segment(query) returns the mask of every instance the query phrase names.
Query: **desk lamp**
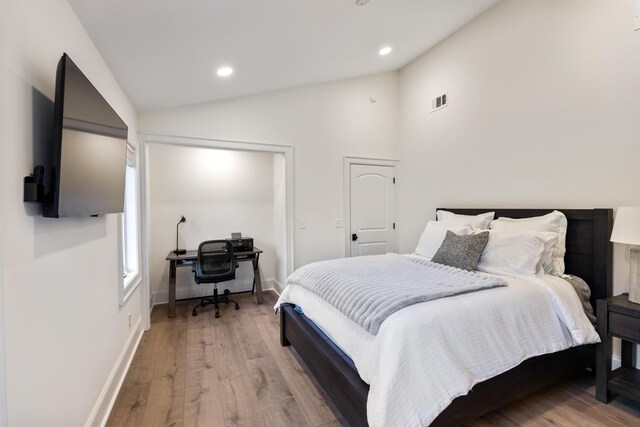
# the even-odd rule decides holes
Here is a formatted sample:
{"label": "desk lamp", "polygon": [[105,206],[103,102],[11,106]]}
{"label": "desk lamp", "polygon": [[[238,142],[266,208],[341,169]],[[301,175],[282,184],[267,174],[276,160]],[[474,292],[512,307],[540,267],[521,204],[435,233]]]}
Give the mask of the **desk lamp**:
{"label": "desk lamp", "polygon": [[[630,245],[640,245],[640,207],[618,207],[616,215],[614,225],[610,241]],[[631,246],[630,251],[629,302],[640,304],[640,247],[636,246]]]}
{"label": "desk lamp", "polygon": [[185,254],[187,252],[186,249],[179,249],[178,241],[179,231],[179,225],[186,222],[186,218],[182,215],[181,218],[177,224],[176,227],[176,248],[173,252],[177,255]]}

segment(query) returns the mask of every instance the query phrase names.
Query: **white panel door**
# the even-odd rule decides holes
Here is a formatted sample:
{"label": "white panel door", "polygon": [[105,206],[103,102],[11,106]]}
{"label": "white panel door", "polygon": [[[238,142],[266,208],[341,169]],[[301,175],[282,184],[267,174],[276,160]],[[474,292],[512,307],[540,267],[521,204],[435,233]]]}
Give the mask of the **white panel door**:
{"label": "white panel door", "polygon": [[383,254],[395,251],[395,198],[394,167],[388,166],[352,164],[350,168],[351,175],[350,196],[350,218],[351,256]]}

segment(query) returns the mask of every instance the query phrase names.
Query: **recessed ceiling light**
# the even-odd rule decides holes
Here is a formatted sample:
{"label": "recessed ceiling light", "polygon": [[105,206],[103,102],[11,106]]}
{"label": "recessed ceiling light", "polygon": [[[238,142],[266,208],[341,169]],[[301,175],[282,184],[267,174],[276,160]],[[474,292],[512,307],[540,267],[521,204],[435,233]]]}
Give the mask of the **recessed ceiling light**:
{"label": "recessed ceiling light", "polygon": [[392,50],[393,49],[389,46],[386,46],[379,50],[379,55],[384,56],[388,55]]}
{"label": "recessed ceiling light", "polygon": [[230,76],[233,72],[233,70],[231,67],[225,66],[226,67],[222,67],[217,70],[217,75],[220,77],[226,77]]}

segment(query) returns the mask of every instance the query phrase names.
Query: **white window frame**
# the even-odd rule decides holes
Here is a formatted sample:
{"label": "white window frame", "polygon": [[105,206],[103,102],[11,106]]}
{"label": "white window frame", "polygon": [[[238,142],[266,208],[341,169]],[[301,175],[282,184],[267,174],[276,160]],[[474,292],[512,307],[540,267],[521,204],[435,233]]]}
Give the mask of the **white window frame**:
{"label": "white window frame", "polygon": [[[141,257],[140,250],[141,246],[140,197],[140,188],[138,152],[135,143],[127,142],[127,169],[125,181],[125,212],[118,215],[119,251],[119,294],[120,306],[123,306],[141,283]],[[134,198],[127,203],[128,196],[127,189],[132,184],[135,192]],[[131,204],[132,200],[135,212],[128,211],[127,206]],[[132,174],[128,173],[131,166],[133,169]],[[132,176],[135,181],[131,184]],[[132,223],[135,227],[130,227]]]}

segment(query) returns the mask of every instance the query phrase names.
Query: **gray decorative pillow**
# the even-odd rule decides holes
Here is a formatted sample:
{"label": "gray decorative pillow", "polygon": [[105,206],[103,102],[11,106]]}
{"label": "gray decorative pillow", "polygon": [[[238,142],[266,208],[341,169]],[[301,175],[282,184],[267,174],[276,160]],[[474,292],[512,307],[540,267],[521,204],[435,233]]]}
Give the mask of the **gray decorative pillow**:
{"label": "gray decorative pillow", "polygon": [[572,285],[579,297],[586,315],[592,324],[596,325],[596,319],[593,308],[590,302],[591,290],[586,282],[581,278],[577,276],[569,275],[564,275],[563,278]]}
{"label": "gray decorative pillow", "polygon": [[476,270],[475,269],[481,254],[487,243],[490,234],[487,231],[475,234],[460,236],[450,231],[447,231],[444,241],[431,260],[433,262],[465,270],[470,271]]}

